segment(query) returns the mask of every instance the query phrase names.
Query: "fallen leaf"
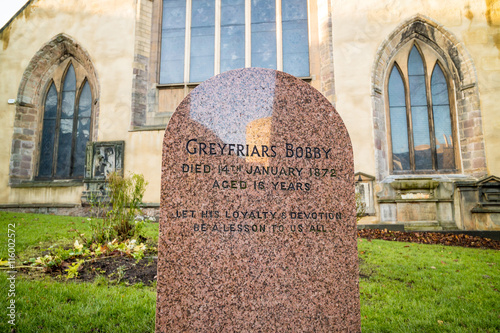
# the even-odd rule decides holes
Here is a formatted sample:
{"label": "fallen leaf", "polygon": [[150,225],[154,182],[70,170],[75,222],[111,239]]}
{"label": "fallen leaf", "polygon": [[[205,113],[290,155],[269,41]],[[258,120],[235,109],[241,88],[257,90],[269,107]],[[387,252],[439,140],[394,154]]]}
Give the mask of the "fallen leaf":
{"label": "fallen leaf", "polygon": [[488,238],[483,238],[476,236],[471,236],[463,234],[449,234],[429,232],[412,232],[390,231],[386,229],[381,230],[379,229],[363,229],[358,231],[358,238],[366,238],[369,242],[373,239],[380,239],[394,241],[418,243],[431,244],[440,244],[450,246],[458,246],[467,247],[484,248],[500,250],[500,241],[493,240]]}

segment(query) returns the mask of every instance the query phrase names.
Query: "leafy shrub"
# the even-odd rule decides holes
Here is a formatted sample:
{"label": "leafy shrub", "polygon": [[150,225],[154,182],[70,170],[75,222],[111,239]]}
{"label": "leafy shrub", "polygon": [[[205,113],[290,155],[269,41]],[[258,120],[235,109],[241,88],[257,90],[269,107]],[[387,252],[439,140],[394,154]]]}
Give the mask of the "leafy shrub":
{"label": "leafy shrub", "polygon": [[67,273],[67,279],[76,278],[78,275],[78,271],[80,267],[84,262],[84,260],[82,259],[80,259],[75,262],[73,262],[69,268],[65,270]]}
{"label": "leafy shrub", "polygon": [[83,242],[87,244],[108,242],[114,238],[115,232],[113,228],[112,221],[106,217],[108,214],[110,206],[109,200],[104,197],[91,193],[88,200],[91,207],[90,211],[91,215],[91,218],[87,218],[92,234],[89,240],[86,239],[83,234],[79,234]]}
{"label": "leafy shrub", "polygon": [[136,223],[135,218],[141,211],[140,207],[142,203],[143,196],[147,185],[143,175],[138,174],[134,174],[129,178],[122,177],[115,173],[111,173],[108,178],[108,182],[110,194],[110,202],[112,206],[105,219],[109,220],[112,227],[116,233],[116,238],[121,241],[124,241],[138,235],[142,228],[141,223]]}
{"label": "leafy shrub", "polygon": [[87,240],[83,235],[79,235],[84,243],[88,245],[106,243],[116,239],[121,242],[134,237],[139,237],[144,226],[144,218],[140,215],[143,196],[147,185],[143,175],[137,174],[132,174],[129,178],[122,177],[116,173],[111,173],[107,179],[109,199],[103,199],[103,197],[92,194],[89,197],[89,202],[91,206],[91,216],[88,220],[91,228],[92,234],[91,238]]}

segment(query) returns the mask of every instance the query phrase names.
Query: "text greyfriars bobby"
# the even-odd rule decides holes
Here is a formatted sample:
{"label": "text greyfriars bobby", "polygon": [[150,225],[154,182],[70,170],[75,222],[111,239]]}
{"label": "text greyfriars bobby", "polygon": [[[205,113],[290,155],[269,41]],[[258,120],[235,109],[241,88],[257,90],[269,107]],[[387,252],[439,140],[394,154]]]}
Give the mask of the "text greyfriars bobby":
{"label": "text greyfriars bobby", "polygon": [[[191,139],[187,141],[185,148],[187,152],[192,155],[230,155],[252,157],[268,157],[272,158],[277,156],[275,145],[268,146],[266,145],[253,145],[231,144],[208,142],[199,142],[198,139]],[[331,148],[307,147],[295,146],[290,143],[285,143],[285,157],[291,158],[321,159],[319,158],[329,159],[330,157]]]}

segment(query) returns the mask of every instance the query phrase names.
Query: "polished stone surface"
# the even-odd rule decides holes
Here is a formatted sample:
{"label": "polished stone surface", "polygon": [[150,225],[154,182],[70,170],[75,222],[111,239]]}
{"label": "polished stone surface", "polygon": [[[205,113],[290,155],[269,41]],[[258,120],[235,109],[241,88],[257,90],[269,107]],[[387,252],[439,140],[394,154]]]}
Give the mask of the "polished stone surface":
{"label": "polished stone surface", "polygon": [[351,141],[342,120],[331,104],[309,84],[282,72],[253,68],[226,72],[203,83],[190,93],[178,107],[166,129],[163,150],[156,332],[359,332],[360,326],[353,159]]}

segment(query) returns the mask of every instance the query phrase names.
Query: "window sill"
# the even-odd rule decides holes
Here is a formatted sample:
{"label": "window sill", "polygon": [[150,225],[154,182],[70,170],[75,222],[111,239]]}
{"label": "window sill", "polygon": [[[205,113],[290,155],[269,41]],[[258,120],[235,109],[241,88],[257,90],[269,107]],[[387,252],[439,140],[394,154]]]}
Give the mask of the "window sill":
{"label": "window sill", "polygon": [[409,199],[405,199],[399,198],[395,199],[393,198],[391,199],[378,199],[377,202],[380,203],[413,203],[440,202],[448,202],[452,203],[454,199],[438,198],[418,199],[412,199],[414,198]]}
{"label": "window sill", "polygon": [[[157,83],[156,86],[157,89],[179,88],[187,87],[192,88],[194,88],[204,82],[191,82],[187,83],[166,83],[168,84],[162,83]],[[296,77],[306,82],[311,82],[313,79],[313,77],[309,76],[305,77]]]}
{"label": "window sill", "polygon": [[166,124],[162,125],[151,125],[133,126],[130,130],[129,128],[129,132],[151,131],[165,131],[166,127]]}
{"label": "window sill", "polygon": [[10,188],[28,188],[51,187],[76,187],[83,186],[83,180],[76,180],[72,179],[70,180],[43,180],[24,181],[20,183],[16,184],[10,184]]}
{"label": "window sill", "polygon": [[0,204],[0,209],[26,209],[53,208],[74,208],[82,206],[79,204],[75,204],[55,203],[36,203],[34,204]]}
{"label": "window sill", "polygon": [[416,179],[430,179],[439,181],[450,182],[469,180],[472,179],[470,176],[459,174],[394,174],[388,176],[382,180],[382,183],[390,183],[397,180]]}

